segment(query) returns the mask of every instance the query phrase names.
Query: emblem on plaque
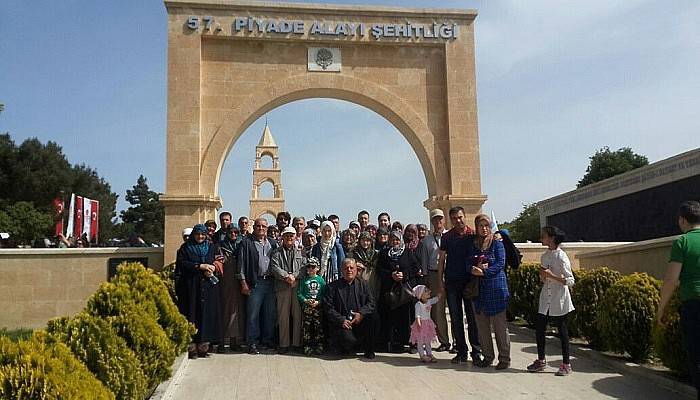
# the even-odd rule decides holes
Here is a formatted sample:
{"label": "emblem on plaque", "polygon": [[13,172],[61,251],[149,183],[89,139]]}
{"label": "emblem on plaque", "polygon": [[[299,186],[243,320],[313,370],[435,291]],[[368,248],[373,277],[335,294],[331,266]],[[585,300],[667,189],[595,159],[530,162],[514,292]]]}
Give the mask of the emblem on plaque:
{"label": "emblem on plaque", "polygon": [[333,62],[333,55],[331,51],[325,48],[322,48],[317,51],[315,60],[316,64],[320,66],[325,71]]}
{"label": "emblem on plaque", "polygon": [[315,47],[308,47],[308,71],[329,72],[340,72],[341,68],[341,53],[339,48]]}

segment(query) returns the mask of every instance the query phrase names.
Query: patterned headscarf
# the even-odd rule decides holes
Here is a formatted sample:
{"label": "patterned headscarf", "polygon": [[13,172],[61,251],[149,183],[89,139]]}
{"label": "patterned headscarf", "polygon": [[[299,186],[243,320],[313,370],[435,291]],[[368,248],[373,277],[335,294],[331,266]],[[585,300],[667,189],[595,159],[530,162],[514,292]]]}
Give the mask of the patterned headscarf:
{"label": "patterned headscarf", "polygon": [[[343,246],[344,251],[347,253],[356,249],[357,247],[358,241],[357,236],[354,230],[350,229],[347,229],[342,232],[341,238],[341,242]],[[345,239],[346,235],[350,235],[350,239],[349,243],[345,244]]]}
{"label": "patterned headscarf", "polygon": [[399,245],[395,246],[390,245],[388,253],[389,258],[394,262],[398,262],[399,259],[402,255],[405,249],[405,245],[401,236],[401,232],[397,231],[392,231],[390,235],[390,242],[392,238],[396,238],[400,241]]}
{"label": "patterned headscarf", "polygon": [[205,258],[209,251],[209,247],[210,245],[209,240],[205,239],[202,243],[197,243],[194,237],[198,233],[202,233],[207,234],[208,231],[206,226],[203,224],[196,224],[192,229],[192,231],[188,239],[187,246],[188,250],[199,257],[199,262],[201,263],[205,262]]}
{"label": "patterned headscarf", "polygon": [[491,246],[494,239],[494,232],[492,232],[485,237],[482,237],[479,233],[479,223],[483,220],[489,222],[489,226],[491,226],[491,219],[486,214],[480,214],[475,217],[475,223],[476,235],[474,241],[475,246],[479,249],[483,251],[488,250]]}
{"label": "patterned headscarf", "polygon": [[[367,268],[371,268],[376,260],[377,253],[374,249],[374,241],[370,232],[366,231],[361,232],[359,237],[358,244],[355,248],[354,254],[357,261],[362,263]],[[364,249],[359,243],[361,239],[368,239],[370,244],[368,248]]]}
{"label": "patterned headscarf", "polygon": [[[410,224],[405,227],[403,239],[406,244],[407,248],[412,251],[415,251],[419,243],[418,234],[418,230],[415,224]],[[409,233],[413,233],[413,239],[409,241],[407,237]]]}

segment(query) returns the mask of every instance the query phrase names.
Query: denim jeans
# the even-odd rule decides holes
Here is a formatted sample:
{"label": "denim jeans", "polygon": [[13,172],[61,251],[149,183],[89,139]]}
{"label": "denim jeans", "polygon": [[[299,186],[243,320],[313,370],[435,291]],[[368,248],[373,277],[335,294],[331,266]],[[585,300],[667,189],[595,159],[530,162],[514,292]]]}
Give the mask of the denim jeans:
{"label": "denim jeans", "polygon": [[682,330],[690,364],[690,374],[696,388],[698,399],[700,399],[700,309],[700,300],[689,300],[682,303],[680,310],[680,323]]}
{"label": "denim jeans", "polygon": [[472,356],[481,353],[481,347],[479,342],[478,331],[476,323],[472,301],[463,297],[462,293],[467,283],[466,279],[445,281],[445,286],[448,306],[450,317],[451,329],[454,336],[458,356],[467,357],[469,350],[466,342],[464,322],[464,315],[466,314],[467,320],[469,341],[472,347],[471,352]]}
{"label": "denim jeans", "polygon": [[273,279],[258,279],[256,286],[252,288],[247,303],[246,337],[249,345],[261,343],[268,346],[274,345],[274,340],[277,320],[276,303],[276,299]]}

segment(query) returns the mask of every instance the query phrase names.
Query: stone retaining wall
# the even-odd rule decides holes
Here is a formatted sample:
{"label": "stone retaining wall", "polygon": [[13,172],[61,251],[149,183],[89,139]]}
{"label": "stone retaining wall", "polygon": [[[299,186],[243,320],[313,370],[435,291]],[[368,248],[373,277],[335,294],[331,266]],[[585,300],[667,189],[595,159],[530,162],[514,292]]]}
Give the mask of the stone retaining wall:
{"label": "stone retaining wall", "polygon": [[41,329],[50,318],[72,315],[78,312],[84,307],[89,296],[108,278],[110,262],[114,265],[122,259],[136,259],[146,261],[149,267],[160,271],[163,265],[163,248],[91,248],[87,249],[0,249],[0,328],[14,329],[21,328]]}

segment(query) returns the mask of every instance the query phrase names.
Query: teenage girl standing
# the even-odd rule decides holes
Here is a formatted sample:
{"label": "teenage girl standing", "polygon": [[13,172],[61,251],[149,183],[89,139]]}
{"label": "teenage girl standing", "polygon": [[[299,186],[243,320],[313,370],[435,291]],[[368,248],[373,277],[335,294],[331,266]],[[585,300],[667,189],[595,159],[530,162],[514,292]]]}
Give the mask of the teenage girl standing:
{"label": "teenage girl standing", "polygon": [[568,331],[566,321],[568,313],[574,310],[569,287],[574,285],[574,278],[568,256],[559,246],[564,241],[564,233],[556,227],[548,226],[541,229],[541,243],[549,248],[541,257],[541,264],[540,277],[543,283],[539,300],[539,306],[536,324],[536,336],[538,355],[538,359],[526,368],[531,372],[540,372],[545,370],[547,364],[545,357],[545,332],[548,321],[553,322],[558,327],[562,350],[563,362],[557,372],[556,376],[566,376],[572,372],[570,361]]}

